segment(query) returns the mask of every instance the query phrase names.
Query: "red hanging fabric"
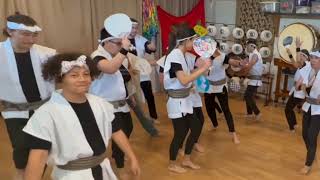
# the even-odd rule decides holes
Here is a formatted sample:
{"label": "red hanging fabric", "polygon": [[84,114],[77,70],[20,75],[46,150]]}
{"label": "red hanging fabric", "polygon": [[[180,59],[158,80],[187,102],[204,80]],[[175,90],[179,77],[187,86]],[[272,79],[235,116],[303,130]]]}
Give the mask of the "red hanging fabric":
{"label": "red hanging fabric", "polygon": [[189,12],[185,15],[180,17],[174,16],[165,11],[159,6],[157,6],[158,18],[160,23],[162,42],[162,53],[165,54],[168,46],[169,38],[169,34],[171,30],[171,26],[178,23],[185,22],[189,24],[191,28],[192,27],[199,23],[200,20],[200,24],[204,26],[205,24],[205,15],[204,4],[204,0],[200,0],[198,4]]}

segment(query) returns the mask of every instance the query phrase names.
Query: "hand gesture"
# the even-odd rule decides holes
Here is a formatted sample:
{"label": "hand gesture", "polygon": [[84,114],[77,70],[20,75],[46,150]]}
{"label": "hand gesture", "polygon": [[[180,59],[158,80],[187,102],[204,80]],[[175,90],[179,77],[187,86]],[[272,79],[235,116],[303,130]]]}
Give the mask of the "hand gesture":
{"label": "hand gesture", "polygon": [[304,41],[301,41],[300,37],[296,37],[296,42],[295,40],[296,46],[297,48],[301,48],[301,46],[303,42]]}
{"label": "hand gesture", "polygon": [[286,48],[286,51],[288,55],[292,55],[291,50],[288,48]]}
{"label": "hand gesture", "polygon": [[122,48],[127,49],[125,50],[129,50],[129,49],[131,45],[131,43],[129,39],[128,40],[128,36],[125,36],[123,37],[121,43],[122,41]]}

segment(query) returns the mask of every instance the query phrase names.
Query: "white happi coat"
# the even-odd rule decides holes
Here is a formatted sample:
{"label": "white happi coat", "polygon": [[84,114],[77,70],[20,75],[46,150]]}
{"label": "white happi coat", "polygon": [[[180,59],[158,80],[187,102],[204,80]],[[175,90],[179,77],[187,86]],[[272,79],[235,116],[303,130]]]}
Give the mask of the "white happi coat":
{"label": "white happi coat", "polygon": [[[311,66],[310,62],[306,61],[306,65],[304,67],[297,69],[297,70],[294,77],[294,81],[296,82],[302,77],[303,79],[303,75],[306,75],[306,72],[310,70],[311,70]],[[294,97],[297,98],[301,99],[305,99],[306,94],[305,93],[303,90],[296,90],[295,86],[293,86],[290,91],[289,93],[290,97],[294,92]]]}
{"label": "white happi coat", "polygon": [[[186,86],[182,85],[178,79],[176,78],[170,78],[169,71],[171,67],[171,63],[178,63],[182,65],[182,68],[185,74],[190,74],[190,70],[188,66],[187,62],[183,53],[180,49],[173,49],[168,55],[165,61],[164,68],[164,88],[167,90],[172,89],[176,90],[177,89],[182,89],[189,88],[193,85],[190,83]],[[190,94],[188,97],[184,98],[173,98],[169,97],[167,103],[167,110],[169,118],[173,119],[180,118],[181,118],[183,114],[186,115],[187,113],[192,114],[193,112],[193,105],[192,100]]]}
{"label": "white happi coat", "polygon": [[[190,97],[192,101],[193,105],[193,107],[202,107],[202,100],[200,95],[195,86],[194,86],[190,93]],[[194,54],[190,53],[186,52],[188,53],[185,53],[185,57],[187,61],[190,71],[193,71],[195,68],[196,56]]]}
{"label": "white happi coat", "polygon": [[[62,95],[60,90],[52,93],[52,96],[49,101],[40,107],[31,118],[23,130],[27,133],[38,138],[51,142],[52,146],[49,152],[48,163],[49,164],[54,166],[52,177],[55,180],[93,180],[92,171],[89,169],[75,171],[63,170],[58,168],[57,165],[64,165],[73,160],[93,156],[93,152],[86,138],[79,120],[71,105],[68,102]],[[104,142],[107,147],[112,134],[112,122],[114,118],[113,110],[113,106],[103,99],[93,95],[87,94],[87,98],[92,110],[102,137]],[[108,159],[106,159],[99,165],[101,166],[104,180],[113,180],[117,179],[112,170]]]}
{"label": "white happi coat", "polygon": [[[312,98],[316,99],[320,97],[320,73],[318,72],[315,80],[314,81],[313,85],[309,94],[309,97]],[[302,109],[304,112],[308,112],[309,108],[311,108],[311,115],[320,115],[320,105],[316,105],[305,102],[302,107]],[[309,82],[308,78],[312,68],[308,69],[310,70],[306,70],[306,75],[302,77],[305,77],[304,82],[304,84],[308,85],[309,83]]]}
{"label": "white happi coat", "polygon": [[[137,56],[143,58],[144,58],[145,54],[145,44],[148,40],[144,37],[140,35],[137,34],[135,37],[135,45],[137,53]],[[151,79],[150,75],[148,75],[140,74],[140,82],[147,81],[151,81]]]}
{"label": "white happi coat", "polygon": [[[254,65],[249,72],[249,75],[253,75],[262,76],[263,70],[263,61],[261,55],[257,49],[256,49],[251,53],[249,55],[249,64],[252,60],[252,57],[255,55],[257,55],[258,59],[256,63]],[[255,86],[262,86],[262,80],[253,80],[249,79],[248,85]]]}
{"label": "white happi coat", "polygon": [[[0,100],[8,101],[15,103],[26,103],[27,101],[20,83],[17,65],[15,57],[10,38],[5,41],[0,43]],[[45,99],[49,97],[54,90],[54,84],[48,82],[43,79],[41,67],[43,63],[45,63],[47,59],[56,54],[56,50],[42,46],[34,44],[30,50],[30,54],[33,68],[41,99]],[[9,112],[2,112],[2,116],[6,119],[11,118],[29,118],[29,111],[11,111]]]}
{"label": "white happi coat", "polygon": [[[119,70],[118,70],[113,74],[102,73],[97,79],[95,79],[91,85],[89,92],[93,94],[101,97],[107,100],[108,101],[112,101],[125,100],[126,98],[126,93],[124,81],[122,76]],[[101,45],[99,45],[96,51],[93,52],[91,56],[93,58],[97,56],[100,56],[104,57],[108,60],[112,60],[112,58],[111,54],[104,49]],[[126,104],[125,106],[115,109],[115,112],[129,112],[130,110],[128,105]]]}
{"label": "white happi coat", "polygon": [[[210,72],[209,73],[207,77],[208,80],[213,81],[219,81],[227,78],[225,70],[228,66],[225,66],[224,64],[224,60],[227,54],[220,52],[220,56],[216,57],[213,61]],[[211,85],[210,83],[210,87],[208,93],[221,93],[223,92],[223,88],[226,87],[227,89],[227,80],[226,83],[222,85]]]}

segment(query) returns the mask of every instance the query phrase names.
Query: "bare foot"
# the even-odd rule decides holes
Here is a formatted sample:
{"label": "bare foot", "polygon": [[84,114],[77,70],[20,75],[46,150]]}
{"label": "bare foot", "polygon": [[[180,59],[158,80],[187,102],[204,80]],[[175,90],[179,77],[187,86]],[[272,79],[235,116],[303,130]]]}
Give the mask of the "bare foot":
{"label": "bare foot", "polygon": [[174,164],[170,164],[168,167],[169,170],[176,173],[181,173],[179,174],[187,172],[187,170],[179,165]]}
{"label": "bare foot", "polygon": [[252,114],[247,114],[246,113],[245,118],[251,119],[255,116]]}
{"label": "bare foot", "polygon": [[308,175],[311,171],[311,166],[305,166],[300,170],[300,174],[304,175]]}
{"label": "bare foot", "polygon": [[213,127],[208,130],[210,131],[215,131],[219,128],[217,127]]}
{"label": "bare foot", "polygon": [[235,134],[237,133],[233,133],[233,142],[236,144],[240,144],[240,141],[237,135]]}
{"label": "bare foot", "polygon": [[160,121],[155,119],[154,118],[153,122],[155,125],[159,125],[160,123]]}
{"label": "bare foot", "polygon": [[200,166],[195,164],[190,160],[185,160],[182,162],[182,166],[190,168],[194,170],[196,170],[200,169]]}
{"label": "bare foot", "polygon": [[179,150],[179,155],[182,157],[185,155],[184,150],[180,149]]}
{"label": "bare foot", "polygon": [[257,121],[261,120],[261,118],[262,114],[260,113],[257,115],[255,115],[255,120]]}
{"label": "bare foot", "polygon": [[204,153],[205,151],[204,147],[200,144],[198,143],[197,142],[194,146],[194,150],[201,153]]}

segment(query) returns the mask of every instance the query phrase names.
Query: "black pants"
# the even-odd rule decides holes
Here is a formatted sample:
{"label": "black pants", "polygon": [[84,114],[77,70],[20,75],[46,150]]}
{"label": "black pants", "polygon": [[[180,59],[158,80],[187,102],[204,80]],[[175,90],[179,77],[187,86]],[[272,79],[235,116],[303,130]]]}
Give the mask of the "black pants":
{"label": "black pants", "polygon": [[294,126],[297,124],[296,119],[295,112],[294,114],[294,109],[295,107],[303,102],[303,99],[295,98],[293,93],[289,98],[286,104],[285,111],[286,118],[289,126],[290,130],[294,130]]}
{"label": "black pants", "polygon": [[304,112],[302,128],[302,133],[303,137],[306,147],[307,151],[307,155],[305,165],[307,166],[311,166],[315,158],[317,147],[317,139],[320,129],[320,115],[311,115],[311,108],[310,106],[308,113]]}
{"label": "black pants", "polygon": [[201,128],[201,123],[198,119],[194,118],[194,114],[187,114],[187,115],[180,118],[172,119],[172,121],[174,132],[174,136],[171,143],[169,152],[170,154],[170,160],[176,160],[179,149],[182,145],[187,135],[190,129],[190,133],[187,139],[185,149],[185,153],[186,155],[190,155],[192,151],[194,145],[199,138],[201,132],[202,126]]}
{"label": "black pants", "polygon": [[202,109],[202,107],[194,107],[193,110],[193,114],[195,119],[197,119],[200,123],[200,129],[199,133],[198,138],[196,141],[196,143],[197,143],[201,134],[203,128],[204,122],[204,117]]}
{"label": "black pants", "polygon": [[[116,112],[115,115],[115,120],[114,118],[115,123],[119,123],[119,125],[121,128],[121,129],[129,139],[133,129],[132,119],[130,113],[131,112],[126,113],[120,112]],[[115,160],[118,169],[119,168],[123,168],[124,166],[124,154],[123,152],[113,140],[112,142],[112,156]]]}
{"label": "black pants", "polygon": [[222,93],[205,93],[204,95],[205,99],[205,103],[208,115],[214,127],[218,127],[218,123],[214,106],[215,101],[215,97],[217,97],[220,104],[222,110],[226,119],[229,130],[229,132],[235,132],[234,124],[232,115],[229,107],[228,100],[228,93],[226,87],[224,87]]}
{"label": "black pants", "polygon": [[260,111],[257,106],[256,104],[255,97],[255,96],[257,92],[257,90],[259,86],[256,86],[248,85],[246,90],[245,93],[244,97],[246,102],[247,114],[251,115],[254,112],[255,115],[257,115],[261,112]]}
{"label": "black pants", "polygon": [[5,119],[5,122],[10,140],[12,145],[13,151],[13,160],[16,168],[19,169],[25,169],[28,161],[28,157],[29,155],[30,149],[27,144],[27,134],[22,131],[22,130],[27,123],[29,119],[15,118],[8,118],[10,119]]}
{"label": "black pants", "polygon": [[143,81],[141,82],[140,83],[141,88],[143,91],[144,95],[147,102],[150,116],[151,117],[155,119],[157,119],[158,118],[155,104],[154,95],[153,96],[151,81]]}

